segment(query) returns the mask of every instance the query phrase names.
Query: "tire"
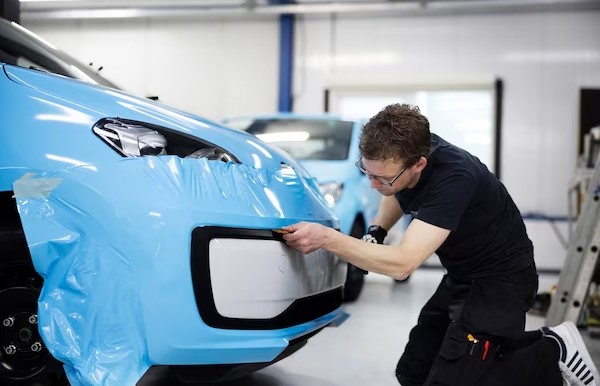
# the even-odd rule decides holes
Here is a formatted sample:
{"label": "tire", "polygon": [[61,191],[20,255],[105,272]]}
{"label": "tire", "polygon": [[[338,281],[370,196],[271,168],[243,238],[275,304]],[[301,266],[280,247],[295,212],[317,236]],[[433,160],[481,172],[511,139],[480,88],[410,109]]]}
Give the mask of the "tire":
{"label": "tire", "polygon": [[[344,302],[353,302],[357,300],[361,293],[364,285],[364,272],[359,268],[351,264],[348,264],[346,282],[344,288]],[[357,218],[354,222],[351,229],[350,236],[357,238],[361,238],[365,232],[365,228],[361,221]]]}
{"label": "tire", "polygon": [[357,300],[361,293],[364,285],[364,272],[357,267],[353,265],[348,263],[346,282],[344,288],[344,302],[353,302]]}
{"label": "tire", "polygon": [[43,281],[35,271],[25,263],[17,263],[13,263],[10,267],[0,266],[0,384],[7,386],[69,386],[68,382],[61,363],[54,358],[46,348],[39,334],[37,319],[37,301],[42,287]]}

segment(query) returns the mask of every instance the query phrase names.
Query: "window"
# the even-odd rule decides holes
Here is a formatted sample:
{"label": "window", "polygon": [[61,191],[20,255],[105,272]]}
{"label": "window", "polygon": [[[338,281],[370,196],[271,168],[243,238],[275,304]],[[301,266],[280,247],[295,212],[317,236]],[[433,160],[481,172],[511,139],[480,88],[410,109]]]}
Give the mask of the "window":
{"label": "window", "polygon": [[330,100],[329,106],[332,106],[332,113],[351,118],[367,118],[372,116],[385,106],[392,103],[407,103],[419,106],[422,113],[428,117],[431,131],[457,146],[463,148],[479,158],[491,171],[495,173],[495,141],[496,135],[494,125],[494,94],[492,84],[488,87],[483,87],[421,88],[391,90],[332,88],[329,92]]}
{"label": "window", "polygon": [[249,125],[246,131],[255,135],[262,140],[270,143],[286,151],[294,158],[300,160],[310,159],[315,160],[347,160],[352,133],[353,122],[333,120],[287,119],[259,119]]}

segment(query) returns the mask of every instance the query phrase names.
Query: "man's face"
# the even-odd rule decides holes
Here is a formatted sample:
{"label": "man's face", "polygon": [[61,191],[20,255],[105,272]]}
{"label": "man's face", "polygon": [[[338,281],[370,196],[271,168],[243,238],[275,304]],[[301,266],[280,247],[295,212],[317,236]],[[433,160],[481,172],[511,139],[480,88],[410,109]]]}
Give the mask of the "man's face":
{"label": "man's face", "polygon": [[370,180],[372,188],[377,189],[383,196],[390,196],[404,189],[413,187],[417,182],[420,173],[414,173],[415,165],[408,166],[402,161],[395,161],[390,159],[386,160],[370,160],[362,158],[356,163]]}

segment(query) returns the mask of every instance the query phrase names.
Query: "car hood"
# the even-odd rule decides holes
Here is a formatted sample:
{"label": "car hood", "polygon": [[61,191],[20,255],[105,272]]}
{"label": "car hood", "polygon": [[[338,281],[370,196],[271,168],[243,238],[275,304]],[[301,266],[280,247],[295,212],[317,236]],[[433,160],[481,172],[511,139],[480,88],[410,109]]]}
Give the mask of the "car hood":
{"label": "car hood", "polygon": [[[284,155],[281,150],[267,145],[253,136],[227,127],[219,123],[175,109],[164,104],[123,91],[90,84],[82,81],[53,74],[30,70],[14,66],[2,64],[4,76],[15,84],[35,90],[31,97],[30,102],[38,101],[51,111],[41,118],[38,114],[38,120],[46,120],[63,121],[67,124],[78,122],[89,122],[89,128],[101,118],[112,117],[121,117],[166,127],[173,130],[224,146],[238,158],[242,163],[259,167],[278,168],[281,162],[293,163],[299,170],[303,171],[294,161]],[[87,127],[80,125],[67,125],[71,132],[64,132],[65,136],[78,135],[71,131]],[[76,95],[76,99],[65,99],[64,95]],[[260,154],[260,160],[257,159],[256,154]],[[52,143],[45,143],[49,148]]]}

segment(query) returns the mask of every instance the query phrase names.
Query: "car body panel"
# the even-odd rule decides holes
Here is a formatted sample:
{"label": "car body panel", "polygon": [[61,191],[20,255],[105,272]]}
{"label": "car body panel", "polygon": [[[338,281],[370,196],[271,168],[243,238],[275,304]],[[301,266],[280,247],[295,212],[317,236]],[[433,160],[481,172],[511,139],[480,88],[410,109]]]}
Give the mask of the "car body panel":
{"label": "car body panel", "polygon": [[[239,132],[225,127],[217,123],[176,110],[163,104],[120,91],[100,86],[91,85],[82,81],[11,66],[5,66],[4,70],[8,78],[16,83],[4,82],[2,86],[10,89],[5,95],[9,103],[9,95],[27,95],[14,113],[25,111],[37,111],[38,113],[25,117],[26,121],[19,121],[19,125],[36,125],[36,136],[45,136],[38,141],[32,142],[29,146],[38,146],[30,152],[49,162],[47,155],[52,153],[54,147],[60,148],[64,146],[63,139],[68,136],[75,143],[88,143],[96,139],[85,130],[77,130],[82,124],[90,127],[102,117],[123,117],[161,125],[167,125],[174,130],[213,142],[224,137],[229,139],[230,150],[239,156],[241,162],[260,167],[279,167],[279,151],[275,148],[266,148],[252,136],[248,135],[244,141],[239,141]],[[91,156],[83,146],[78,149],[71,149],[74,158],[84,163]],[[92,155],[117,159],[121,157],[106,147],[106,154]],[[19,161],[18,152],[0,155],[14,161]],[[76,95],[76,99],[65,100],[63,95]],[[253,157],[258,152],[265,155],[262,159]],[[295,168],[302,171],[298,164],[293,164]],[[255,159],[259,159],[261,163],[255,165]],[[16,136],[17,132],[10,134]],[[29,160],[30,154],[26,154]]]}
{"label": "car body panel", "polygon": [[[0,191],[13,190],[35,269],[45,280],[38,304],[39,330],[50,353],[63,362],[72,385],[109,386],[134,385],[151,365],[193,365],[270,362],[283,352],[291,340],[311,333],[345,316],[341,306],[299,324],[278,328],[216,328],[207,324],[198,311],[197,288],[210,288],[211,282],[194,282],[192,232],[210,226],[265,230],[277,229],[304,219],[336,228],[340,226],[322,197],[315,182],[302,167],[283,152],[249,135],[133,95],[59,76],[0,64],[0,105],[11,107],[3,110],[0,149]],[[168,155],[133,158],[122,157],[91,131],[95,123],[107,117],[124,118],[156,125],[227,148],[241,163],[217,161]],[[297,256],[281,243],[276,260],[283,253],[288,264],[296,257],[304,263],[295,268],[299,278],[315,277],[313,284],[267,299],[290,303],[293,298],[342,287],[346,266],[330,254],[321,256],[330,261],[325,266],[314,258]],[[277,271],[265,272],[266,265],[244,263],[241,269],[261,280],[260,274],[278,278]]]}
{"label": "car body panel", "polygon": [[[332,289],[343,283],[344,278],[339,276],[342,272],[336,268],[341,262],[339,258],[330,256],[326,250],[318,250],[303,257],[299,252],[292,250],[277,240],[247,240],[220,238],[213,238],[210,242],[210,278],[215,305],[219,314],[231,318],[248,318],[257,319],[274,318],[290,307],[295,299],[315,295],[326,289]],[[260,274],[262,285],[257,287],[255,277],[252,273]],[[238,267],[233,271],[231,267]]]}

